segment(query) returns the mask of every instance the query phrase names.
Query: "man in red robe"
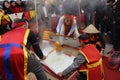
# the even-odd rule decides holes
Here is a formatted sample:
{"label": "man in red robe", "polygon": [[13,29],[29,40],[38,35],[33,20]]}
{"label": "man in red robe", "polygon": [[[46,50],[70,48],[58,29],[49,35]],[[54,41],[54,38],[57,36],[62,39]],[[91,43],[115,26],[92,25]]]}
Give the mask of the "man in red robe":
{"label": "man in red robe", "polygon": [[62,72],[58,73],[59,76],[65,76],[72,72],[73,71],[77,70],[78,68],[78,72],[81,74],[78,76],[78,80],[101,80],[105,79],[103,77],[102,60],[100,53],[93,44],[89,44],[89,36],[87,35],[81,35],[79,38],[79,39],[81,46],[79,50],[78,56],[75,58],[73,63],[66,69]]}
{"label": "man in red robe", "polygon": [[36,76],[38,80],[48,80],[41,65],[40,66],[40,62],[33,56],[29,52],[30,47],[32,46],[34,50],[34,51],[41,60],[42,58],[42,60],[46,58],[43,54],[42,51],[41,51],[35,35],[30,29],[25,28],[26,24],[27,23],[23,20],[21,19],[17,19],[14,21],[15,25],[14,24],[15,29],[13,29],[7,32],[3,35],[1,35],[0,44],[0,67],[1,65],[0,70],[0,77],[2,77],[2,80],[27,80],[27,74],[28,72],[32,72],[35,73]]}

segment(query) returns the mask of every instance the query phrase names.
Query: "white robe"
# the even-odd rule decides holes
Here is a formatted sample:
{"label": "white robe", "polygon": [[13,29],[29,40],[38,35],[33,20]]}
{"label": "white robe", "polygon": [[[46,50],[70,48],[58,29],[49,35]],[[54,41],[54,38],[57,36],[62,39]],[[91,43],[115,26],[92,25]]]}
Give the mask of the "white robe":
{"label": "white robe", "polygon": [[[64,21],[64,16],[62,16],[59,20],[58,24],[56,28],[57,34],[62,35],[64,36],[60,36],[59,39],[60,43],[63,44],[63,42],[65,34],[63,33],[65,32],[64,28],[65,30],[64,26],[64,22],[63,19]],[[71,25],[71,28],[67,35],[68,36],[69,36],[74,32],[75,35],[74,36],[75,39],[79,37],[80,35],[78,31],[77,23],[75,18],[74,16],[73,25]]]}

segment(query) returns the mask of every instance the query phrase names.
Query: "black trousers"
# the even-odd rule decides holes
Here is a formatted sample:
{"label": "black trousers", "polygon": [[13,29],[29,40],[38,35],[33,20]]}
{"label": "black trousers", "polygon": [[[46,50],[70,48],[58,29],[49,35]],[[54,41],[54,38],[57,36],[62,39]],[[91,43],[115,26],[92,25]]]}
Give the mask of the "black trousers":
{"label": "black trousers", "polygon": [[115,50],[116,51],[120,51],[120,22],[119,24],[115,24],[113,34],[113,47]]}
{"label": "black trousers", "polygon": [[77,80],[87,80],[87,76],[85,72],[79,72],[79,75],[77,76]]}

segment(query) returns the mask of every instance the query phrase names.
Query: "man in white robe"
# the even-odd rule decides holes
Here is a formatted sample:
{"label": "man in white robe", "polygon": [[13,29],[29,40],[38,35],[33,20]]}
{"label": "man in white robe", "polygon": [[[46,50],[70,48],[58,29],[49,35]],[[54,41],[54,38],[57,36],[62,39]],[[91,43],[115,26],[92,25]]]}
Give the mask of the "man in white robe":
{"label": "man in white robe", "polygon": [[62,46],[63,44],[64,37],[66,39],[68,39],[68,37],[70,37],[74,39],[77,39],[78,38],[80,34],[79,34],[77,25],[76,18],[74,15],[66,14],[62,16],[61,17],[59,20],[58,24],[56,28],[57,35],[59,36],[59,41],[61,44]]}

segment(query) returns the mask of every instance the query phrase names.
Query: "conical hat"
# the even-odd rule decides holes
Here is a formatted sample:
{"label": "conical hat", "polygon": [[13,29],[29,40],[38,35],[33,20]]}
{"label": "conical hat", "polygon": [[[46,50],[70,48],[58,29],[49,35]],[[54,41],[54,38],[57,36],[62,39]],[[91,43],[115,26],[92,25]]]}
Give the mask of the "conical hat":
{"label": "conical hat", "polygon": [[100,31],[96,29],[94,25],[90,24],[90,25],[86,27],[83,31],[85,33],[100,33]]}

